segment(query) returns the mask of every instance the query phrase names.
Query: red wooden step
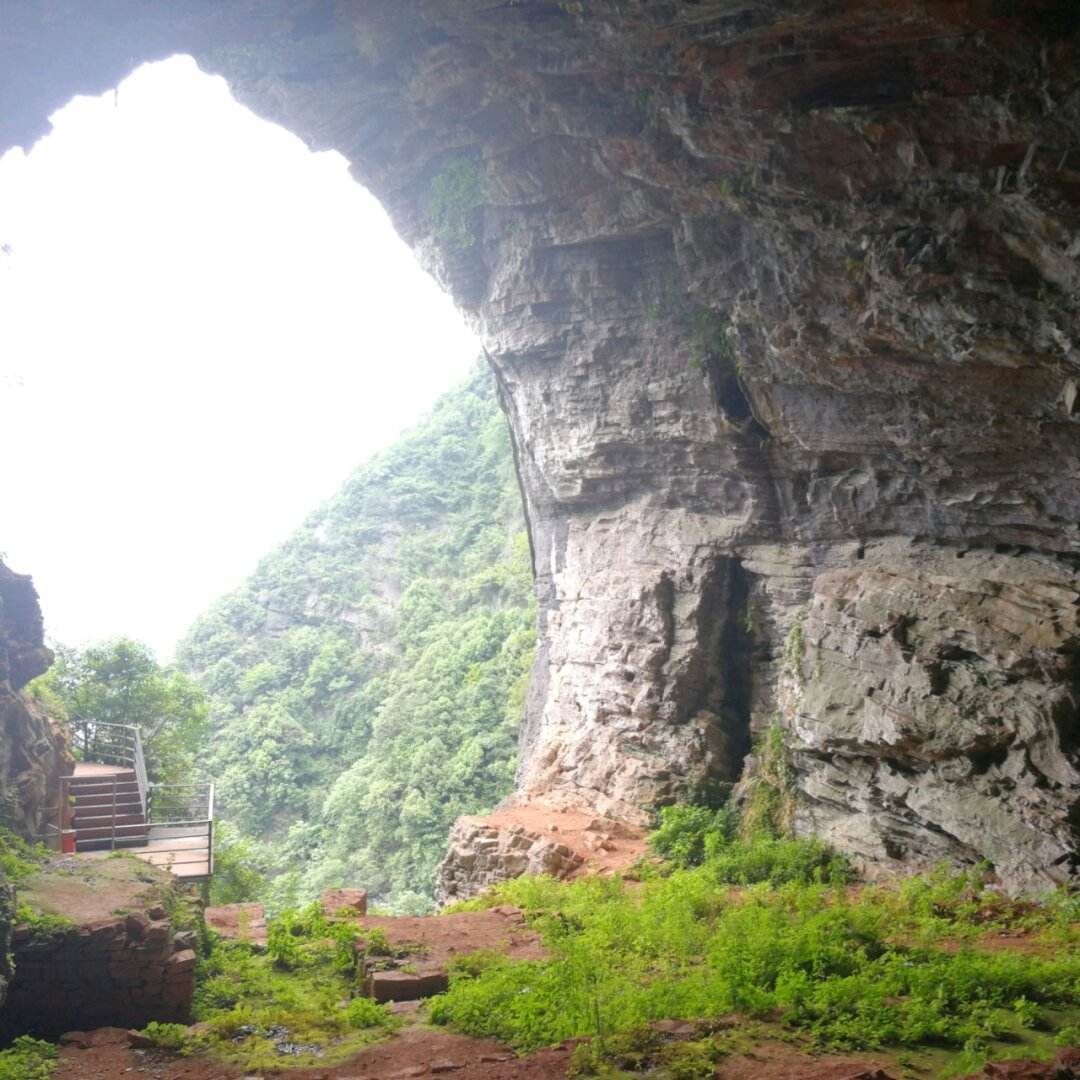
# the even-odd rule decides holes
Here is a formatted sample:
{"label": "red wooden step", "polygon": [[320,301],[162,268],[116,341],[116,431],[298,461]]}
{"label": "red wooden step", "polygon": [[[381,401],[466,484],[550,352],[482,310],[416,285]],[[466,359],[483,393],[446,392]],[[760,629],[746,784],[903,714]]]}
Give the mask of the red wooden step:
{"label": "red wooden step", "polygon": [[119,793],[138,792],[138,784],[134,781],[126,781],[115,785],[104,785],[95,787],[68,789],[68,794],[74,797],[110,796],[115,791]]}
{"label": "red wooden step", "polygon": [[[80,810],[84,807],[90,808],[102,806],[111,806],[113,802],[112,793],[105,795],[79,795],[75,797],[74,804]],[[124,792],[118,791],[115,800],[117,805],[141,805],[141,798],[138,792]]]}
{"label": "red wooden step", "polygon": [[117,836],[114,843],[111,837],[88,839],[90,840],[76,839],[76,852],[91,851],[97,851],[127,848],[141,848],[146,846],[147,838],[146,834],[128,837]]}

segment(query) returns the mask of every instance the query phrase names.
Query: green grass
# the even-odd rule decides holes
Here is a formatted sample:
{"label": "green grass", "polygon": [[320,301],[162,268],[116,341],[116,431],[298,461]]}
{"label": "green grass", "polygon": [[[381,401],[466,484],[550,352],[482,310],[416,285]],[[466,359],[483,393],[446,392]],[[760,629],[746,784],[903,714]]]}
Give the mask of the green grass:
{"label": "green grass", "polygon": [[[586,1035],[601,1052],[657,1019],[719,1018],[734,1013],[776,1022],[781,1032],[815,1050],[933,1053],[935,1071],[1013,1052],[1052,1053],[1055,1033],[1076,1023],[1080,1001],[1080,955],[1065,947],[1048,956],[980,951],[967,941],[989,930],[1026,929],[1065,941],[1077,912],[1077,899],[1063,892],[1042,903],[1012,901],[984,886],[982,871],[958,873],[943,870],[890,887],[851,889],[849,868],[818,842],[775,839],[737,840],[726,827],[701,866],[657,871],[640,883],[589,877],[569,884],[528,877],[506,883],[474,905],[512,903],[523,908],[552,955],[545,961],[513,962],[485,953],[456,964],[448,993],[431,1001],[430,1018],[474,1035],[498,1038],[523,1051]],[[693,1051],[679,1070],[664,1064],[659,1074],[674,1077],[707,1066],[709,1054],[728,1052],[714,1041]],[[683,852],[687,832],[674,829],[678,815],[668,813],[659,843]],[[717,816],[699,816],[705,835],[717,836]],[[581,1070],[605,1071],[582,1050]]]}
{"label": "green grass", "polygon": [[0,875],[17,884],[38,871],[49,857],[49,851],[42,845],[32,845],[23,840],[7,829],[0,827]]}
{"label": "green grass", "polygon": [[57,1050],[52,1044],[26,1036],[21,1036],[15,1040],[11,1047],[0,1052],[0,1080],[49,1080],[56,1066]]}
{"label": "green grass", "polygon": [[16,909],[16,924],[28,928],[33,938],[46,938],[57,932],[62,932],[73,928],[75,924],[70,918],[60,915],[40,913],[27,904],[19,903]]}
{"label": "green grass", "polygon": [[326,918],[316,904],[303,909],[285,912],[268,926],[268,947],[263,951],[243,942],[212,939],[208,956],[199,964],[193,1013],[202,1030],[195,1035],[173,1024],[150,1024],[143,1032],[162,1049],[179,1054],[205,1053],[252,1070],[320,1065],[332,1066],[389,1034],[398,1024],[386,1008],[358,995],[359,954],[377,954],[382,944],[378,939],[359,934],[355,925]]}

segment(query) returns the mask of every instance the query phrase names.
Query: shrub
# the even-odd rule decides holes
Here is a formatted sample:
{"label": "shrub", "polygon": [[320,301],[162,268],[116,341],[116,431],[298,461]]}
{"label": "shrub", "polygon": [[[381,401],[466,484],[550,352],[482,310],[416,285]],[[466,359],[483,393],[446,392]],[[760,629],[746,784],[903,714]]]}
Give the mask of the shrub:
{"label": "shrub", "polygon": [[370,1028],[388,1024],[388,1014],[386,1008],[369,998],[358,997],[351,1000],[345,1010],[345,1018],[349,1025],[356,1028]]}
{"label": "shrub", "polygon": [[732,816],[727,809],[712,810],[705,807],[677,805],[661,808],[658,828],[649,835],[650,849],[681,867],[700,865],[706,857],[707,851],[713,851],[727,844],[733,830]]}
{"label": "shrub", "polygon": [[[727,852],[740,877],[760,876],[767,880],[732,890],[717,882],[717,860],[630,888],[619,881],[589,877],[566,885],[537,879],[508,883],[496,892],[502,899],[531,900],[530,921],[541,933],[551,956],[546,960],[517,963],[488,955],[463,959],[454,968],[448,993],[432,1001],[428,1013],[436,1023],[451,1023],[470,1034],[497,1038],[525,1051],[573,1037],[590,1036],[607,1041],[661,1018],[709,1018],[737,1012],[750,1016],[782,1016],[784,1024],[822,1048],[872,1049],[932,1044],[961,1049],[981,1046],[1056,1009],[1080,1006],[1080,957],[1066,951],[1055,957],[905,947],[895,939],[912,926],[898,915],[897,895],[869,889],[859,900],[814,879],[844,877],[847,869],[816,842],[763,840],[748,846],[733,841]],[[769,877],[793,879],[784,884],[769,885]]]}
{"label": "shrub", "polygon": [[186,1026],[178,1023],[167,1023],[152,1021],[143,1028],[140,1033],[157,1047],[175,1053],[183,1053],[189,1046],[189,1038]]}
{"label": "shrub", "polygon": [[46,1042],[26,1036],[17,1037],[10,1048],[0,1052],[0,1080],[49,1080],[53,1073],[56,1064],[57,1052],[54,1046]]}

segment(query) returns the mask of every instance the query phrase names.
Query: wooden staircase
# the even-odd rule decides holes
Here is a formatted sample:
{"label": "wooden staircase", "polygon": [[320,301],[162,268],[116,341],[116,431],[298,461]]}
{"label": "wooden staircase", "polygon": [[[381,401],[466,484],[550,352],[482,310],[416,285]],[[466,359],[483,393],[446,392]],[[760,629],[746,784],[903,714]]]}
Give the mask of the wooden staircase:
{"label": "wooden staircase", "polygon": [[89,856],[106,851],[125,850],[149,863],[169,870],[177,879],[207,882],[213,873],[214,784],[208,781],[168,785],[149,783],[141,738],[137,727],[84,720],[72,727],[75,747],[83,759],[76,764],[73,775],[62,778],[60,808],[55,828],[61,850]]}
{"label": "wooden staircase", "polygon": [[145,846],[149,839],[149,827],[142,795],[135,770],[95,763],[80,763],[66,785],[73,812],[71,822],[75,835],[75,851],[80,852]]}

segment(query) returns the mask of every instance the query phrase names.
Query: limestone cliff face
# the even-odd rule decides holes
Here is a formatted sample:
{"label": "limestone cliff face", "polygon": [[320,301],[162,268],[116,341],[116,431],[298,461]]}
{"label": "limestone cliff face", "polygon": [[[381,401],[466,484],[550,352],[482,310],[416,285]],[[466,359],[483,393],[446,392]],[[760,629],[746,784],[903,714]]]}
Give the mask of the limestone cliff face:
{"label": "limestone cliff face", "polygon": [[1017,888],[1071,875],[1078,855],[1077,634],[1080,178],[1077,7],[1067,0],[786,3],[775,0],[505,0],[318,0],[186,5],[182,16],[119,0],[96,5],[96,23],[67,0],[22,5],[0,52],[2,141],[26,140],[74,90],[105,89],[135,61],[184,49],[227,78],[240,99],[319,146],[340,149],[480,331],[502,388],[529,514],[541,605],[541,644],[522,741],[519,795],[638,821],[652,805],[738,778],[754,732],[780,716],[795,752],[803,828],[817,828],[873,865],[989,857]]}

